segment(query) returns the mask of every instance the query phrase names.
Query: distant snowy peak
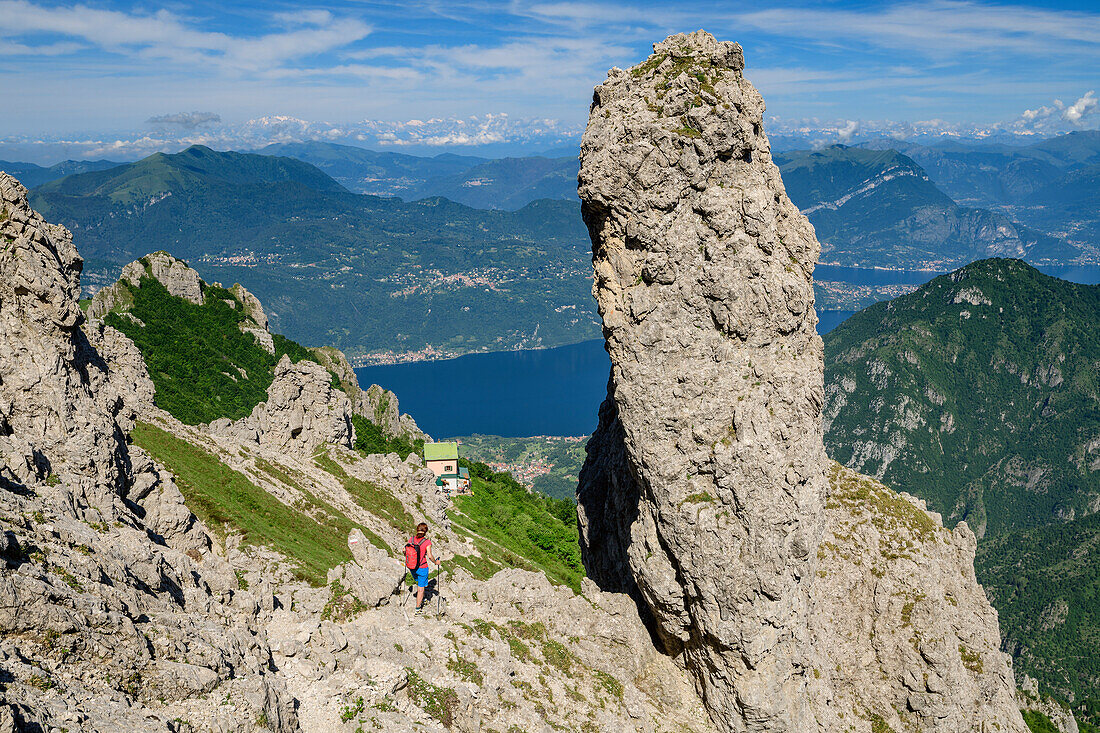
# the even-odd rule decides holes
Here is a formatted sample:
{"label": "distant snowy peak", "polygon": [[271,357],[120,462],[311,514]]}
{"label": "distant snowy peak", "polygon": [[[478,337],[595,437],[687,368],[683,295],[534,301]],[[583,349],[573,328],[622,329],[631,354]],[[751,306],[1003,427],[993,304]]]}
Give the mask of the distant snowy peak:
{"label": "distant snowy peak", "polygon": [[150,129],[110,135],[78,136],[65,139],[23,137],[0,139],[0,158],[49,162],[62,158],[92,158],[108,156],[114,159],[137,159],[156,152],[175,152],[196,144],[218,149],[253,149],[275,143],[292,143],[318,140],[360,146],[391,148],[409,153],[436,154],[447,149],[485,150],[493,155],[523,154],[578,143],[582,128],[553,119],[514,117],[504,113],[490,113],[464,118],[449,117],[400,121],[368,120],[345,123],[310,121],[283,115],[264,116],[239,123],[197,126],[157,125]]}

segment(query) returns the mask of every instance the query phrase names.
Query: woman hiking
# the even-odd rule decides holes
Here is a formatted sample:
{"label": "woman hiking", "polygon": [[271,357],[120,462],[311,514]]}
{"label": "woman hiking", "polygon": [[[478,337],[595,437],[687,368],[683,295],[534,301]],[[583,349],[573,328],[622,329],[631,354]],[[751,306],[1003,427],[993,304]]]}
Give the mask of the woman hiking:
{"label": "woman hiking", "polygon": [[441,563],[433,554],[431,550],[431,540],[427,537],[428,527],[426,523],[421,522],[416,526],[415,535],[405,544],[405,556],[406,566],[417,581],[417,596],[415,613],[418,615],[422,613],[422,607],[429,574],[429,560],[438,567]]}

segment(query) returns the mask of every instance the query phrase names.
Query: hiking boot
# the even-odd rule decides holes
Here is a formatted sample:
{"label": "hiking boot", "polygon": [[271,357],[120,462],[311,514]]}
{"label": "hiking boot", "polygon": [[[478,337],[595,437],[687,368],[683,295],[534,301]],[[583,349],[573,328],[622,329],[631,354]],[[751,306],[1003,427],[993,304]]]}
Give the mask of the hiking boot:
{"label": "hiking boot", "polygon": [[423,608],[421,607],[416,607],[413,615],[420,616],[423,614]]}

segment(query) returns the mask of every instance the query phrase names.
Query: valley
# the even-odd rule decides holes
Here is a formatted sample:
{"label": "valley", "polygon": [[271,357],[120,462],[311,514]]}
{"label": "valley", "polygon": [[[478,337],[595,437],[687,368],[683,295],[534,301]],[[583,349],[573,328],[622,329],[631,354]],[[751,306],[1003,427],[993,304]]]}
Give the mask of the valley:
{"label": "valley", "polygon": [[[538,157],[497,159],[450,155],[427,158],[317,142],[268,146],[256,154],[222,153],[199,147],[111,168],[60,166],[34,193],[34,204],[87,238],[86,294],[116,279],[123,263],[154,249],[165,249],[188,261],[212,281],[240,282],[265,300],[274,326],[297,340],[338,345],[357,366],[446,358],[473,352],[552,347],[598,337],[597,317],[588,300],[589,259],[575,201],[575,159]],[[1065,232],[1016,225],[1004,202],[988,201],[989,209],[959,207],[937,186],[941,184],[902,152],[836,146],[818,151],[781,151],[776,158],[795,203],[807,211],[823,243],[822,262],[835,266],[944,271],[985,256],[1015,256],[1046,266],[1095,261],[1090,236],[1064,239]],[[820,309],[851,311],[906,293],[904,283],[880,284],[822,276],[814,287]],[[949,167],[919,147],[898,145],[928,163],[946,181]],[[1067,160],[1087,162],[1094,142],[1078,138]],[[965,160],[967,151],[942,153]],[[133,241],[149,245],[140,252]]]}

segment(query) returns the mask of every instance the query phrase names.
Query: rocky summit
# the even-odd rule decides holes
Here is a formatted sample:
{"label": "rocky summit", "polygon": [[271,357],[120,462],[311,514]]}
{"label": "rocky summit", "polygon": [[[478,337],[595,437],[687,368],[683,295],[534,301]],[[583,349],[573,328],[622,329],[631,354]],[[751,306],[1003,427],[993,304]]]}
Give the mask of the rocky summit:
{"label": "rocky summit", "polygon": [[594,286],[612,367],[598,428],[590,443],[577,494],[583,556],[589,576],[604,589],[634,594],[662,647],[692,674],[714,724],[723,731],[1023,731],[1008,659],[1000,652],[997,619],[973,573],[974,535],[962,524],[951,533],[920,502],[829,463],[822,444],[823,352],[815,327],[812,274],[820,249],[812,228],[786,195],[763,128],[764,102],[743,74],[742,48],[701,32],[667,37],[647,60],[628,70],[614,69],[596,90],[582,143],[579,191],[593,246]]}

